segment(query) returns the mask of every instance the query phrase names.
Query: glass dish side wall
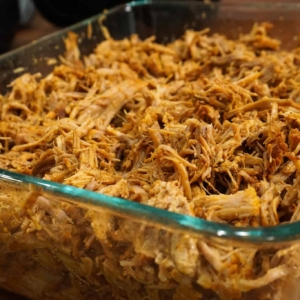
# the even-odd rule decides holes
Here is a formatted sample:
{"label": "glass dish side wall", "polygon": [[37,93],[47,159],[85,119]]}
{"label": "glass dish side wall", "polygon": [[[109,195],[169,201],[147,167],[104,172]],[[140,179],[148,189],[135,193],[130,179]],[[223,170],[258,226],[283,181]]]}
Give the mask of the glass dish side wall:
{"label": "glass dish side wall", "polygon": [[224,242],[221,238],[213,238],[203,234],[189,234],[180,230],[163,228],[159,224],[151,223],[147,220],[132,218],[117,212],[88,204],[85,199],[81,202],[64,195],[47,191],[32,184],[2,180],[0,186],[0,287],[33,299],[81,300],[88,299],[201,299],[205,300],[218,299],[299,299],[299,294],[300,254],[300,243],[272,244],[267,246],[233,241]]}

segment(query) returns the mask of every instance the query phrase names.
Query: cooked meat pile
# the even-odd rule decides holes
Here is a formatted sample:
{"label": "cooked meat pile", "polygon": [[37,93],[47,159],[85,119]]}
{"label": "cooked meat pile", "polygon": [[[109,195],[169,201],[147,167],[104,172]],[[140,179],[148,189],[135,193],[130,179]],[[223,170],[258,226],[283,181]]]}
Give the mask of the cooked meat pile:
{"label": "cooked meat pile", "polygon": [[[81,58],[77,45],[77,36],[71,32],[65,42],[66,52],[59,65],[44,79],[38,74],[25,74],[11,83],[11,91],[1,97],[1,112],[0,133],[1,145],[0,168],[101,193],[216,222],[248,227],[271,226],[300,220],[300,125],[300,47],[289,52],[280,49],[280,41],[267,36],[271,23],[255,24],[252,31],[236,40],[231,40],[222,35],[188,30],[183,37],[166,46],[155,42],[154,37],[141,41],[137,35],[118,41],[108,37],[89,56]],[[115,288],[113,298],[122,299],[285,299],[286,284],[300,275],[300,247],[296,246],[275,249],[232,245],[223,242],[187,236],[142,226],[130,220],[114,218],[69,204],[62,204],[43,196],[27,198],[18,217],[9,215],[7,207],[0,206],[0,225],[11,234],[0,236],[4,245],[0,250],[5,253],[26,252],[49,269],[41,252],[46,247],[49,258],[55,256],[55,265],[60,260],[72,278],[68,292],[55,294],[56,299],[86,299],[98,299],[101,290],[100,281],[95,279],[101,273],[109,283],[119,287],[119,293]],[[14,234],[31,236],[33,240],[49,244],[34,247],[32,242],[12,249],[9,245],[18,242]],[[79,289],[74,278],[80,278],[89,288]],[[79,262],[71,267],[65,260]],[[49,241],[57,248],[52,252]],[[9,273],[7,263],[3,272]],[[14,210],[12,202],[9,210]]]}

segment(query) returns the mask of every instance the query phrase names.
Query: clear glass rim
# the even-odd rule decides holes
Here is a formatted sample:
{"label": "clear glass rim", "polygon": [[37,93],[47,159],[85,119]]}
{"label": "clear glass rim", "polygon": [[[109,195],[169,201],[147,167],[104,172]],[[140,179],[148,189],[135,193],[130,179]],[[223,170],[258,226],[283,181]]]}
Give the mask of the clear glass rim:
{"label": "clear glass rim", "polygon": [[[17,186],[21,184],[33,184],[36,188],[41,188],[46,192],[60,195],[73,202],[85,204],[91,204],[99,208],[102,207],[117,214],[130,216],[137,220],[154,223],[161,228],[179,230],[192,234],[200,234],[208,236],[260,244],[263,243],[274,243],[291,242],[296,240],[300,240],[300,221],[271,227],[257,227],[253,228],[235,227],[230,225],[212,222],[202,219],[181,214],[175,213],[149,206],[127,200],[104,195],[70,186],[60,184],[29,176],[0,169],[0,180]],[[96,21],[103,15],[112,15],[119,11],[138,6],[159,5],[170,5],[171,7],[182,6],[193,6],[204,7],[208,5],[236,8],[236,3],[220,3],[206,4],[193,1],[156,1],[142,0],[120,5],[115,7],[104,13],[102,13],[59,31],[46,36],[35,41],[29,44],[4,54],[0,56],[0,61],[8,59],[20,52],[24,52],[29,48],[35,46],[58,36],[63,36],[69,31],[73,31]],[[261,9],[269,11],[279,11],[283,13],[290,10],[300,10],[300,3],[247,3],[239,2],[239,9]]]}
{"label": "clear glass rim", "polygon": [[208,236],[254,243],[268,243],[289,242],[300,239],[300,222],[297,222],[270,227],[257,227],[253,228],[237,227],[225,224],[208,221],[203,219],[176,213],[149,206],[128,200],[117,198],[75,187],[45,180],[31,176],[21,174],[0,169],[0,181],[7,182],[16,186],[20,186],[20,184],[33,185],[37,188],[54,195],[59,195],[72,202],[80,204],[88,204],[96,206],[98,208],[103,208],[118,215],[133,217],[134,220],[153,223],[161,228],[179,230],[192,234],[200,234]]}

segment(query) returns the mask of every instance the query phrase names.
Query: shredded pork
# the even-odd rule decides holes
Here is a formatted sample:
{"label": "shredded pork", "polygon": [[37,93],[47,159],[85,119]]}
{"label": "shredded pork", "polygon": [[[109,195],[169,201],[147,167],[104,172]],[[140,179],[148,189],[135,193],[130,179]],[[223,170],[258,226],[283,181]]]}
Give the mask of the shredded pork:
{"label": "shredded pork", "polygon": [[[81,59],[76,36],[72,32],[66,42],[66,52],[61,65],[54,68],[53,72],[44,78],[37,74],[24,74],[11,83],[11,91],[1,97],[0,139],[1,143],[0,168],[133,201],[163,209],[216,222],[247,227],[272,226],[300,220],[300,143],[300,53],[298,48],[288,52],[280,49],[280,41],[268,36],[269,23],[255,24],[252,31],[236,40],[231,40],[222,35],[188,30],[183,37],[167,45],[157,44],[154,37],[141,41],[137,35],[119,41],[110,38],[99,44],[93,53]],[[115,288],[110,297],[121,299],[285,299],[286,284],[300,275],[299,246],[274,249],[231,245],[223,242],[153,229],[125,219],[117,219],[105,214],[100,217],[97,211],[79,209],[72,205],[52,202],[46,197],[33,193],[24,202],[16,214],[11,214],[5,205],[0,206],[0,224],[10,235],[0,234],[0,253],[14,253],[13,241],[21,241],[25,232],[28,239],[19,250],[26,251],[47,268],[57,269],[61,276],[62,269],[58,262],[64,262],[63,274],[69,274],[70,285],[68,289],[56,293],[55,299],[105,299],[109,299],[101,287],[99,275]],[[15,268],[2,262],[3,273],[13,272]],[[14,211],[13,202],[2,199],[10,208]],[[48,238],[57,248],[46,247]],[[33,298],[41,297],[38,293],[29,295]],[[82,287],[76,286],[79,277]]]}

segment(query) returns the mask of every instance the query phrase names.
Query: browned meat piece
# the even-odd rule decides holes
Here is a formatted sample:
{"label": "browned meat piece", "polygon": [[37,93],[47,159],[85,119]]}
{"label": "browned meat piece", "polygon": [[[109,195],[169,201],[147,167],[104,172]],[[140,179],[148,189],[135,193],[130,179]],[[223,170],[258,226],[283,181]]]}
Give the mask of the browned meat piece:
{"label": "browned meat piece", "polygon": [[195,213],[197,216],[200,209],[200,217],[203,217],[209,220],[220,222],[221,221],[233,222],[238,220],[243,222],[245,226],[250,225],[253,218],[254,219],[260,219],[260,210],[261,204],[259,199],[254,188],[249,188],[245,190],[237,192],[233,195],[219,195],[199,196],[194,198],[192,203],[194,204]]}

